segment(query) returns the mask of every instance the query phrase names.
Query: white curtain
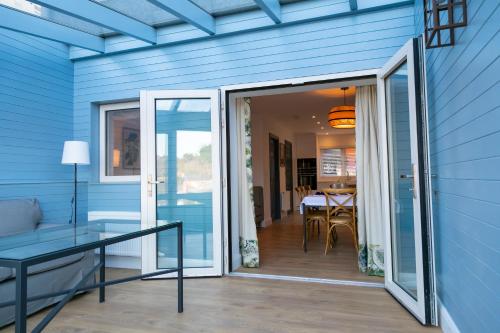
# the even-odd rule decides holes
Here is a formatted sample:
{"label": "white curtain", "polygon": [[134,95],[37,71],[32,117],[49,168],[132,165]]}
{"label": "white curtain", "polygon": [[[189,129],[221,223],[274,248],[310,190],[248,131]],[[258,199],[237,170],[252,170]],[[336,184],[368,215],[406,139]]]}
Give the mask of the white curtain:
{"label": "white curtain", "polygon": [[242,258],[242,265],[245,267],[250,267],[254,268],[259,266],[259,255],[257,234],[255,220],[253,193],[252,158],[251,135],[251,110],[250,106],[251,98],[238,98],[236,101],[237,110],[238,136],[238,179],[240,180],[239,187],[239,224],[240,250]]}
{"label": "white curtain", "polygon": [[384,276],[384,240],[382,212],[380,171],[379,133],[376,86],[357,86],[355,103],[356,107],[356,149],[357,183],[358,225],[358,241],[359,245],[358,262],[360,270],[371,275]]}

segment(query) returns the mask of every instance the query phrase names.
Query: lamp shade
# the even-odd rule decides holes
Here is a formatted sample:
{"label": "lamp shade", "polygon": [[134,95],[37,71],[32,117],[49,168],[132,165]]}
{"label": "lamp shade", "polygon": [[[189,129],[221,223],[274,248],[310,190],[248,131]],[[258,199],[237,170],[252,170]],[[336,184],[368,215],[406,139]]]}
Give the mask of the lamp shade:
{"label": "lamp shade", "polygon": [[333,107],[330,111],[328,115],[328,121],[330,126],[334,128],[347,129],[355,128],[356,123],[355,116],[355,106],[343,106],[339,106]]}
{"label": "lamp shade", "polygon": [[87,142],[81,141],[65,141],[64,146],[63,154],[61,164],[90,164],[89,151],[89,146]]}

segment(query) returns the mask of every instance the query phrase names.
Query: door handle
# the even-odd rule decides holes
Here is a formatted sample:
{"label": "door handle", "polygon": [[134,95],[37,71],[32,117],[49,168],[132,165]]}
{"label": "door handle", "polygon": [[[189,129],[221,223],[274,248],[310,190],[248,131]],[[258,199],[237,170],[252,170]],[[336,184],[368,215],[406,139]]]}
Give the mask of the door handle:
{"label": "door handle", "polygon": [[417,197],[416,190],[416,182],[415,171],[416,173],[415,165],[416,164],[412,163],[412,170],[413,174],[401,174],[400,177],[402,179],[412,179],[412,187],[408,190],[411,191],[413,193],[413,197],[416,199]]}
{"label": "door handle", "polygon": [[153,180],[153,179],[152,175],[148,175],[147,186],[148,197],[152,197],[152,186],[153,184],[158,185],[156,184],[161,184],[165,183],[165,180]]}
{"label": "door handle", "polygon": [[160,181],[162,180],[158,181],[148,180],[148,183],[151,184],[163,184],[166,182],[164,181]]}

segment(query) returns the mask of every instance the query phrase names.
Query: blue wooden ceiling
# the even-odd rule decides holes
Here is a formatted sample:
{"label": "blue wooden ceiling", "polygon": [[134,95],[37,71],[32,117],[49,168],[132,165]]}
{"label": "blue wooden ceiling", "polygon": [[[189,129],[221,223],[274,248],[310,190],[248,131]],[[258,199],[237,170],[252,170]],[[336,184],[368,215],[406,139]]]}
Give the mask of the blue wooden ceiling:
{"label": "blue wooden ceiling", "polygon": [[[217,0],[45,0],[0,0],[0,27],[25,33],[39,37],[61,42],[69,45],[99,53],[108,53],[105,39],[120,35],[143,42],[140,47],[167,43],[159,38],[158,31],[167,25],[188,24],[200,30],[206,37],[261,28],[267,28],[280,24],[291,24],[335,16],[360,14],[367,11],[380,10],[408,4],[414,1],[367,0]],[[217,19],[240,13],[259,10],[269,17],[258,26],[240,27],[234,32],[219,28]],[[294,17],[292,6],[311,6],[312,9],[321,7],[321,11],[312,11],[317,16],[304,18]]]}

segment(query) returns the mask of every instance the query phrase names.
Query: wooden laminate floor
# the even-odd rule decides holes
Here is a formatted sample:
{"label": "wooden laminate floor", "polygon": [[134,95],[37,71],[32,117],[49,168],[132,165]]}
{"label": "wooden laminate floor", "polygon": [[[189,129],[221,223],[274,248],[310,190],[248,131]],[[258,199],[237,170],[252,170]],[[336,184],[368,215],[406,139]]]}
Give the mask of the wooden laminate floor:
{"label": "wooden laminate floor", "polygon": [[[146,332],[150,333],[205,332],[233,332],[253,333],[282,332],[286,333],[345,332],[376,332],[435,333],[440,331],[436,328],[423,327],[384,290],[379,288],[352,287],[310,283],[228,277],[204,279],[189,279],[185,281],[185,312],[181,314],[176,313],[176,282],[172,280],[135,281],[107,288],[107,302],[98,304],[98,293],[94,291],[77,297],[64,307],[46,329],[46,333],[125,333]],[[115,278],[137,273],[125,270],[108,269],[108,277]],[[31,330],[46,311],[30,317],[28,324]],[[1,332],[13,332],[15,327],[9,326]]]}
{"label": "wooden laminate floor", "polygon": [[260,268],[238,268],[238,272],[295,276],[319,278],[377,282],[383,282],[383,278],[367,275],[358,271],[357,256],[350,231],[346,228],[338,228],[338,237],[336,246],[324,255],[326,237],[324,226],[320,229],[319,240],[316,232],[308,239],[308,252],[304,253],[302,246],[302,238],[303,232],[302,215],[295,213],[265,228],[259,228],[258,234],[260,253]]}

